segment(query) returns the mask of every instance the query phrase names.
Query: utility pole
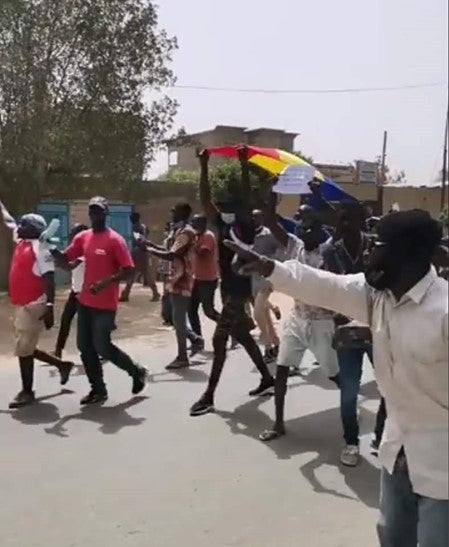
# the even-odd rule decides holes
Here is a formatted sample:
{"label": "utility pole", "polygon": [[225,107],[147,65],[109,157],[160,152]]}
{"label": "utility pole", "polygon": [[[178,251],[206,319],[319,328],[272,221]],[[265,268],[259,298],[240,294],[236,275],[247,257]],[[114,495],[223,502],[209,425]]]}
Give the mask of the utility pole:
{"label": "utility pole", "polygon": [[441,212],[447,207],[446,188],[446,182],[448,179],[448,172],[447,168],[448,152],[449,127],[449,102],[448,107],[446,119],[445,130],[444,142],[443,153],[443,163],[441,177],[442,175],[441,188]]}
{"label": "utility pole", "polygon": [[383,214],[383,205],[384,187],[386,180],[386,160],[387,140],[388,134],[386,129],[383,134],[383,143],[381,161],[380,171],[380,175],[378,179],[377,190],[377,200],[378,214],[381,215]]}

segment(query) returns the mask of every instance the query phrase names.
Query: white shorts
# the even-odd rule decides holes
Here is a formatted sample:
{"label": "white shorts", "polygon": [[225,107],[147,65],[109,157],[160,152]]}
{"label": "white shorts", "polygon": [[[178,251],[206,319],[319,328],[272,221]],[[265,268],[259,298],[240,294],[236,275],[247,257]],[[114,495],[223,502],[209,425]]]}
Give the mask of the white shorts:
{"label": "white shorts", "polygon": [[332,345],[335,327],[333,319],[304,319],[292,311],[289,317],[286,318],[281,339],[278,360],[278,366],[291,367],[299,367],[303,358],[304,354],[307,349],[313,353],[316,359],[323,368],[328,377],[332,377],[338,374],[339,370],[337,354]]}

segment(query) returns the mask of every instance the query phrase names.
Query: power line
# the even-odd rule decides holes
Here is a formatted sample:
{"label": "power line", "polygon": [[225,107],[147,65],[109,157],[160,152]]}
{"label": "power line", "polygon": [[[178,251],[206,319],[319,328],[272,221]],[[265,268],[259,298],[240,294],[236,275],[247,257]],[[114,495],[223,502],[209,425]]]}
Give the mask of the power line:
{"label": "power line", "polygon": [[177,85],[171,86],[176,89],[200,91],[243,93],[272,94],[342,94],[357,93],[382,92],[431,88],[447,86],[447,82],[442,81],[438,82],[434,82],[418,84],[378,87],[327,89],[275,89],[245,88],[220,87],[201,85]]}

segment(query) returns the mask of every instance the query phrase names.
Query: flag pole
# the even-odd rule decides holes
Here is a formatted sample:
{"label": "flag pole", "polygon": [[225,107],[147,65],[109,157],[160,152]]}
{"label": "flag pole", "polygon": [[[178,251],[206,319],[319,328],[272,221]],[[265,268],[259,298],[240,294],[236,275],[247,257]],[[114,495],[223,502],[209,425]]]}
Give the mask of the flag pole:
{"label": "flag pole", "polygon": [[377,192],[377,202],[378,212],[382,217],[383,211],[383,207],[384,187],[386,180],[386,158],[387,144],[388,132],[385,130],[383,134],[383,141],[381,161],[380,172],[380,176],[378,177]]}
{"label": "flag pole", "polygon": [[448,179],[448,172],[447,168],[448,152],[449,127],[449,102],[446,116],[445,131],[443,153],[443,159],[441,188],[441,212],[445,209],[447,205],[446,200],[446,182]]}

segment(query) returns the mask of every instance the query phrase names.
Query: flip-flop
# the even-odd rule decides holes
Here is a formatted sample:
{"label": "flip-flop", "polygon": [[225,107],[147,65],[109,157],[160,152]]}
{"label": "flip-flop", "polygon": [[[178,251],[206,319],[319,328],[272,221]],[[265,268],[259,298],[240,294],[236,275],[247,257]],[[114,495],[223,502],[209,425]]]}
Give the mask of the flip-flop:
{"label": "flip-flop", "polygon": [[282,433],[282,434],[275,430],[271,429],[272,430],[266,430],[262,432],[259,436],[259,440],[263,441],[264,442],[269,442],[278,438],[284,435],[284,433]]}

